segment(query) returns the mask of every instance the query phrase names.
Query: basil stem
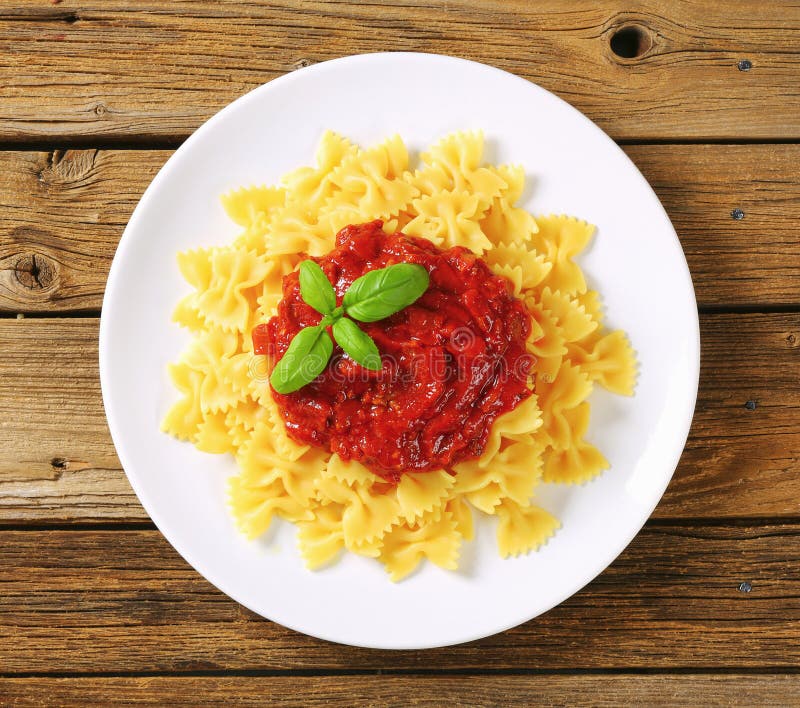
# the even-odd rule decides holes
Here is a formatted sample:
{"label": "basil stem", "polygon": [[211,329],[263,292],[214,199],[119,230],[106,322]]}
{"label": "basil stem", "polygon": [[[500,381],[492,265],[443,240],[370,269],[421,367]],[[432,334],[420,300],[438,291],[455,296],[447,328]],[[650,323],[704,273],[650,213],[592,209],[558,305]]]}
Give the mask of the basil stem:
{"label": "basil stem", "polygon": [[341,318],[333,323],[332,329],[335,340],[352,359],[365,368],[376,371],[382,368],[380,354],[376,345],[369,335],[362,331],[351,319]]}
{"label": "basil stem", "polygon": [[336,307],[336,297],[333,287],[322,269],[317,263],[311,260],[301,262],[299,269],[299,279],[301,296],[304,301],[322,315],[330,314]]}
{"label": "basil stem", "polygon": [[357,320],[364,322],[372,322],[388,317],[416,301],[427,289],[429,282],[429,275],[425,268],[417,264],[401,263],[369,272],[354,281],[344,295],[343,304],[346,314]]}
{"label": "basil stem", "polygon": [[274,390],[282,394],[287,394],[295,391],[314,380],[325,368],[333,350],[333,344],[324,325],[318,325],[300,330],[291,341],[287,350],[275,367],[270,377],[270,382]]}

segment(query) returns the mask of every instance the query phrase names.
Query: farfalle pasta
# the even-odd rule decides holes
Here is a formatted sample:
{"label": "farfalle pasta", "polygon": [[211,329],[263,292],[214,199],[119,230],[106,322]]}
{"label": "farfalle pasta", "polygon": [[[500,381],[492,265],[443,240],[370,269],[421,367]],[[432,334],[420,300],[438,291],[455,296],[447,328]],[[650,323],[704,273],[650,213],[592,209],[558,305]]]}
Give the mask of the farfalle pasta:
{"label": "farfalle pasta", "polygon": [[[474,513],[497,516],[497,548],[504,558],[534,551],[556,532],[560,521],[536,504],[537,487],[542,483],[581,484],[609,467],[601,452],[585,439],[590,415],[589,395],[596,384],[622,396],[634,394],[636,358],[624,332],[604,329],[599,294],[590,290],[575,258],[588,245],[595,228],[568,216],[534,216],[516,205],[524,188],[524,171],[517,165],[484,165],[482,133],[454,133],[422,152],[418,166],[411,166],[404,142],[396,136],[366,150],[331,132],[322,136],[315,167],[302,167],[286,175],[279,185],[242,188],[222,196],[223,208],[242,231],[233,244],[179,254],[178,265],[191,290],[176,306],[173,319],[193,333],[193,341],[168,371],[180,396],[163,420],[163,430],[208,452],[235,455],[239,472],[229,480],[229,505],[238,527],[250,539],[265,533],[276,517],[296,524],[300,554],[309,568],[320,568],[346,551],[381,561],[393,581],[407,576],[425,559],[450,571],[457,568],[460,545],[474,536]],[[479,458],[461,460],[450,468],[404,473],[394,484],[358,462],[291,438],[268,382],[269,361],[253,352],[252,329],[275,315],[282,296],[282,280],[306,258],[322,256],[334,248],[336,233],[346,225],[382,219],[384,232],[424,237],[442,248],[461,246],[480,256],[493,272],[505,278],[531,318],[526,347],[532,366],[528,396],[493,422]]]}

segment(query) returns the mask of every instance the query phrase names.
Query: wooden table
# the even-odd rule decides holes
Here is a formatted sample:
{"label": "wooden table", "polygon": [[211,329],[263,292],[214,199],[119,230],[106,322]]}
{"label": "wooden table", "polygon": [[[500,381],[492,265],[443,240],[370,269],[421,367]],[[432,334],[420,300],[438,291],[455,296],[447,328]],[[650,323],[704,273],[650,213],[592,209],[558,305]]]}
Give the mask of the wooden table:
{"label": "wooden table", "polygon": [[[493,704],[503,701],[572,704],[667,703],[800,704],[800,101],[800,6],[790,2],[599,2],[434,0],[426,3],[380,0],[368,3],[189,0],[0,0],[0,427],[0,702],[84,703],[91,701],[214,702]],[[604,574],[561,606],[518,628],[475,643],[439,650],[395,653],[342,647],[300,635],[255,616],[214,589],[182,560],[153,526],[129,487],[110,440],[101,403],[97,359],[98,318],[107,271],[123,227],[143,190],[170,153],[206,118],[249,89],[293,69],[346,54],[390,49],[454,54],[493,64],[539,83],[582,110],[618,141],[654,186],[679,234],[693,274],[701,315],[703,364],[697,412],[686,451],[664,499],[635,541]]]}

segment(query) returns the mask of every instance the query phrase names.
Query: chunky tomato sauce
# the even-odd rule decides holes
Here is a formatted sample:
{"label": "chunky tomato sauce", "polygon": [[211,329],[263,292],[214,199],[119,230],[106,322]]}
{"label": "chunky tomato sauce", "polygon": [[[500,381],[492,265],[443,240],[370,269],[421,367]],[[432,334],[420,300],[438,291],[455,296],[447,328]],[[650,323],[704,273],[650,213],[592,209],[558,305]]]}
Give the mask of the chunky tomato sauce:
{"label": "chunky tomato sauce", "polygon": [[[430,287],[414,304],[382,321],[358,324],[375,340],[382,357],[382,371],[368,371],[347,357],[337,345],[327,369],[311,383],[288,395],[272,392],[281,410],[289,433],[295,440],[329,449],[345,459],[357,460],[388,481],[397,482],[403,473],[448,468],[458,461],[481,456],[493,421],[529,396],[530,359],[524,344],[531,328],[530,317],[522,303],[511,295],[508,280],[492,273],[486,264],[465,248],[440,249],[427,240],[398,233],[385,235],[380,221],[346,227],[337,235],[336,246],[327,256],[316,259],[334,286],[338,305],[351,282],[368,271],[403,262],[420,264],[430,272]],[[319,324],[321,316],[301,299],[297,271],[283,278],[283,297],[276,316],[253,331],[256,352],[267,353],[277,362],[301,327]]]}

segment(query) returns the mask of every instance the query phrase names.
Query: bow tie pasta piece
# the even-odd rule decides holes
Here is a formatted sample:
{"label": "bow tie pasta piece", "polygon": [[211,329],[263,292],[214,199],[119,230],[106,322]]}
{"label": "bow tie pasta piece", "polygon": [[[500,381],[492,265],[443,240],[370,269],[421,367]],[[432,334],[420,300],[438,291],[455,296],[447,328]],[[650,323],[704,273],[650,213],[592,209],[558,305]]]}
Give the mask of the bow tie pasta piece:
{"label": "bow tie pasta piece", "polygon": [[585,279],[580,268],[572,259],[586,248],[595,230],[594,226],[572,217],[551,215],[543,217],[537,217],[538,231],[533,237],[533,244],[537,251],[545,254],[553,266],[543,283],[554,291],[575,295],[586,292],[587,288]]}
{"label": "bow tie pasta piece", "polygon": [[331,131],[326,131],[322,138],[316,155],[317,167],[302,167],[286,175],[282,180],[290,204],[301,205],[310,210],[321,210],[340,187],[335,182],[333,178],[334,171],[345,161],[357,157],[361,151],[358,147],[345,138]]}
{"label": "bow tie pasta piece", "polygon": [[380,557],[393,581],[397,581],[411,573],[424,557],[444,569],[456,570],[462,538],[452,514],[444,512],[438,516],[424,517],[413,525],[399,525],[393,528],[385,535]]}
{"label": "bow tie pasta piece", "polygon": [[547,453],[543,477],[544,481],[568,484],[581,484],[593,478],[609,467],[609,463],[598,449],[583,439],[589,425],[590,407],[589,402],[583,402],[574,408],[565,410],[561,416],[570,441],[560,448],[554,448]]}
{"label": "bow tie pasta piece", "polygon": [[561,525],[559,521],[546,510],[533,506],[522,506],[512,501],[508,500],[502,503],[497,510],[499,521],[497,529],[497,538],[500,555],[504,557],[515,556],[537,549],[551,537]]}
{"label": "bow tie pasta piece", "polygon": [[465,192],[476,195],[481,201],[481,211],[487,209],[492,199],[507,190],[509,186],[498,170],[482,166],[484,139],[482,131],[452,133],[432,146],[427,152],[423,152],[420,157],[426,168],[417,172],[412,181],[419,186],[421,193],[428,195],[435,195],[440,192],[450,190],[458,192]]}
{"label": "bow tie pasta piece", "polygon": [[412,205],[417,216],[406,225],[405,233],[425,238],[444,248],[460,245],[468,248],[479,255],[492,245],[481,230],[479,222],[482,214],[479,198],[466,192],[447,191],[429,196],[424,196],[413,201]]}

